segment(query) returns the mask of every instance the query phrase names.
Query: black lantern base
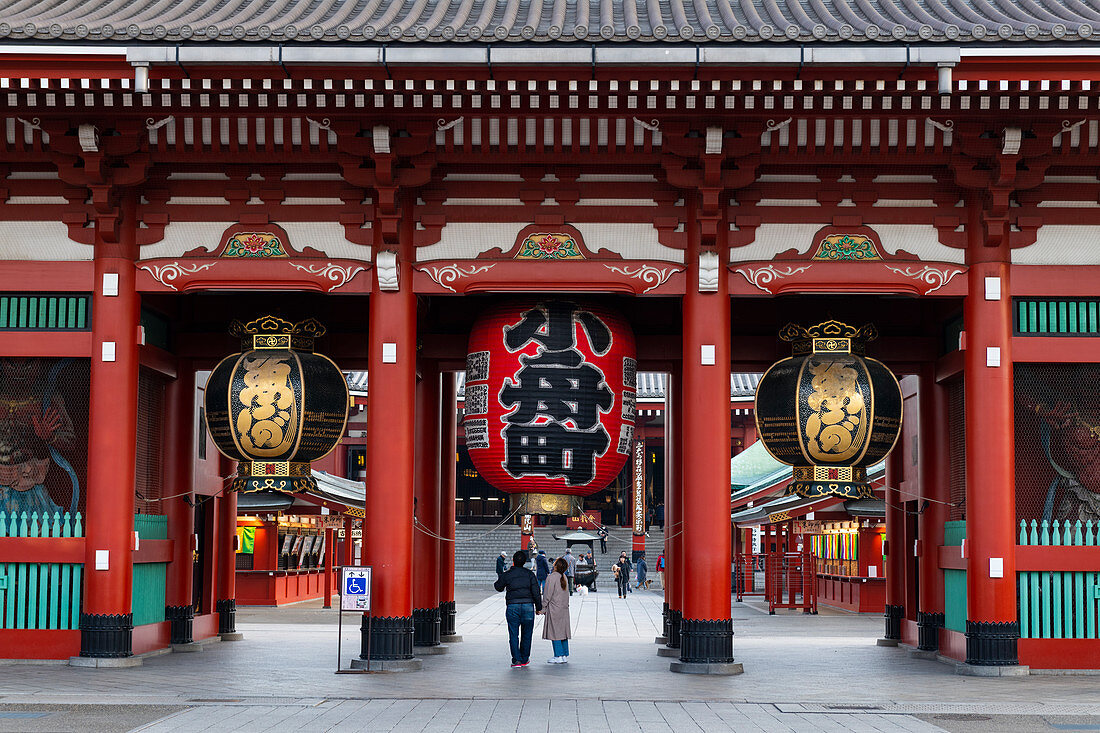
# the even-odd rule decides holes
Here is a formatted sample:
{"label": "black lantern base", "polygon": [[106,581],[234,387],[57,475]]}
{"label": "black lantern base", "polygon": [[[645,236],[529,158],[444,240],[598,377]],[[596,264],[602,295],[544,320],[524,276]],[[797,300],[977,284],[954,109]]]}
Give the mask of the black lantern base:
{"label": "black lantern base", "polygon": [[317,488],[316,480],[311,477],[280,477],[238,476],[233,479],[232,490],[244,493],[250,493],[264,491],[277,491],[287,493],[309,493]]}
{"label": "black lantern base", "polygon": [[918,611],[917,615],[918,637],[918,651],[936,651],[939,647],[938,633],[945,623],[945,613],[924,612]]}
{"label": "black lantern base", "polygon": [[171,645],[189,644],[193,642],[193,626],[194,610],[193,606],[165,606],[165,619],[170,622],[170,641]]}
{"label": "black lantern base", "polygon": [[853,481],[795,481],[790,484],[787,491],[788,495],[795,495],[805,498],[815,499],[836,496],[850,500],[875,498],[871,485],[865,482]]}
{"label": "black lantern base", "polygon": [[441,631],[440,608],[414,609],[412,613],[413,627],[413,646],[418,647],[439,646]]}
{"label": "black lantern base", "polygon": [[885,626],[883,639],[896,641],[901,639],[901,622],[904,615],[904,606],[886,604],[884,614]]}
{"label": "black lantern base", "polygon": [[678,649],[681,647],[681,630],[682,614],[681,610],[669,609],[669,625],[666,644],[669,648]]}
{"label": "black lantern base", "polygon": [[439,607],[440,619],[440,633],[441,641],[447,641],[446,637],[451,636],[457,636],[456,623],[456,603],[453,601],[442,601]]}
{"label": "black lantern base", "polygon": [[132,649],[133,614],[80,614],[81,647],[80,656],[98,658],[121,658],[133,656]]}
{"label": "black lantern base", "polygon": [[681,619],[680,638],[680,661],[688,663],[717,664],[733,664],[733,630],[732,619],[704,620],[685,619]]}
{"label": "black lantern base", "polygon": [[966,664],[978,666],[1011,666],[1018,665],[1017,643],[1019,638],[1019,622],[984,622],[967,620],[966,625]]}
{"label": "black lantern base", "polygon": [[364,615],[361,627],[361,659],[382,660],[405,660],[413,658],[414,625],[412,617],[375,617],[371,619]]}
{"label": "black lantern base", "polygon": [[235,633],[235,614],[236,610],[235,599],[225,599],[216,601],[215,609],[219,617],[219,621],[218,634],[224,634]]}

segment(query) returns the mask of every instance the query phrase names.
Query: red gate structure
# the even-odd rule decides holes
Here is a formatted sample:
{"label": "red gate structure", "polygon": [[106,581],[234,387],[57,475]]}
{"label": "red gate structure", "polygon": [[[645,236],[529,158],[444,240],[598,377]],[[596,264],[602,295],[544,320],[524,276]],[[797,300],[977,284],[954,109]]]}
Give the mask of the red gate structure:
{"label": "red gate structure", "polygon": [[764,593],[769,605],[769,613],[774,614],[777,608],[802,609],[804,613],[817,613],[816,560],[809,551],[768,554],[765,558],[765,589]]}

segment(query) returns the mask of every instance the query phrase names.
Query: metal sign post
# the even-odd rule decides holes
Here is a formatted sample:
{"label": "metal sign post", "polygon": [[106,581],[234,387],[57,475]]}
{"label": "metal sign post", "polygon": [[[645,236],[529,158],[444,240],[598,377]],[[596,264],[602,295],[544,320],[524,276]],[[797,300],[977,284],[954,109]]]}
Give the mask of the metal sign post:
{"label": "metal sign post", "polygon": [[[370,637],[372,626],[371,597],[372,579],[372,566],[341,566],[340,571],[340,602],[338,626],[338,656],[336,674],[369,673],[370,663]],[[345,612],[366,613],[368,618],[368,634],[366,668],[362,670],[356,669],[341,669],[342,653],[342,617]]]}

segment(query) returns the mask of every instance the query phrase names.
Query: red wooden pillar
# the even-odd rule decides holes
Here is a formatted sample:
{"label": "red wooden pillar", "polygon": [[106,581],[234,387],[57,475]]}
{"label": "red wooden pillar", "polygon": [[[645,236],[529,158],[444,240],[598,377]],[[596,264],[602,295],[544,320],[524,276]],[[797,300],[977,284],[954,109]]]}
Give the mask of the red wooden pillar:
{"label": "red wooden pillar", "polygon": [[217,528],[216,533],[218,573],[216,610],[219,617],[219,634],[223,641],[242,639],[243,635],[235,630],[235,614],[236,610],[235,597],[236,559],[237,537],[237,492],[225,490],[218,502]]}
{"label": "red wooden pillar", "polygon": [[194,454],[195,416],[194,409],[196,394],[191,364],[181,361],[178,365],[178,377],[167,386],[166,397],[167,415],[164,438],[165,452],[164,458],[165,494],[172,497],[163,502],[168,519],[168,537],[173,540],[173,555],[167,568],[165,617],[170,623],[170,644],[184,644],[193,642],[192,630],[194,614],[193,587],[194,494],[192,485]]}
{"label": "red wooden pillar", "polygon": [[[683,301],[682,399],[685,406],[682,428],[682,446],[691,446],[691,458],[682,462],[682,609],[680,661],[672,664],[673,671],[728,673],[738,671],[733,663],[733,634],[731,610],[730,520],[730,304],[724,254],[702,248],[698,224],[689,226],[687,286]],[[694,221],[698,206],[690,200],[688,221]]]}
{"label": "red wooden pillar", "polygon": [[879,645],[896,646],[901,637],[901,621],[905,615],[904,603],[906,584],[906,556],[905,518],[900,487],[903,476],[902,448],[898,447],[886,459],[885,517],[886,521],[886,539],[884,563],[884,572],[886,577],[885,628],[883,638],[879,640]]}
{"label": "red wooden pillar", "polygon": [[[416,332],[416,300],[412,288],[412,272],[408,257],[397,256],[397,290],[380,289],[378,266],[392,263],[376,261],[375,280],[370,300],[368,369],[370,382],[367,437],[365,518],[362,523],[362,564],[373,567],[372,620],[363,617],[361,658],[385,661],[412,660],[413,633],[412,610],[412,577],[414,469]],[[376,257],[388,260],[391,254],[381,250]],[[388,278],[385,287],[395,287]]]}
{"label": "red wooden pillar", "polygon": [[354,524],[352,517],[345,515],[343,518],[343,526],[345,538],[343,548],[342,564],[346,566],[354,565],[354,541],[352,535]]}
{"label": "red wooden pillar", "polygon": [[323,608],[331,608],[331,601],[333,585],[333,567],[335,560],[335,530],[326,527],[325,531],[324,571],[323,586],[324,590],[323,601]]}
{"label": "red wooden pillar", "polygon": [[939,649],[939,629],[944,626],[944,577],[939,565],[939,547],[943,545],[945,523],[948,517],[947,504],[950,498],[950,470],[947,440],[948,403],[947,390],[935,382],[934,366],[930,364],[921,371],[919,391],[920,427],[918,442],[919,459],[921,464],[921,495],[923,499],[918,530],[920,545],[919,570],[918,650],[931,652]]}
{"label": "red wooden pillar", "polygon": [[109,216],[97,221],[96,229],[89,408],[89,435],[85,533],[85,572],[83,605],[80,619],[81,657],[110,658],[132,657],[132,569],[134,534],[135,445],[137,440],[140,298],[136,290],[136,194],[126,193],[120,205],[118,221]]}
{"label": "red wooden pillar", "polygon": [[439,542],[440,565],[439,578],[439,590],[441,623],[440,627],[441,641],[447,642],[460,640],[456,630],[455,577],[456,464],[457,442],[457,375],[449,372],[442,375],[441,406],[442,426],[440,452],[440,516],[439,535],[443,538]]}
{"label": "red wooden pillar", "polygon": [[999,247],[986,246],[981,210],[972,204],[968,224],[968,293],[964,302],[965,347],[964,360],[966,448],[967,663],[982,666],[1016,665],[1018,631],[1015,559],[1016,536],[1013,378],[1011,343],[1012,330],[1010,272],[1007,242]]}
{"label": "red wooden pillar", "polygon": [[440,504],[439,479],[440,439],[440,373],[435,362],[423,362],[420,379],[416,386],[415,497],[414,501],[416,522],[413,534],[413,559],[417,570],[413,575],[413,603],[414,647],[432,647],[440,644],[439,573],[439,526]]}
{"label": "red wooden pillar", "polygon": [[681,580],[682,570],[681,556],[682,520],[681,500],[682,492],[682,456],[681,427],[682,413],[681,387],[682,381],[679,369],[667,375],[665,419],[666,417],[666,439],[665,553],[666,563],[664,579],[665,593],[665,643],[668,648],[680,649],[680,632],[682,616]]}

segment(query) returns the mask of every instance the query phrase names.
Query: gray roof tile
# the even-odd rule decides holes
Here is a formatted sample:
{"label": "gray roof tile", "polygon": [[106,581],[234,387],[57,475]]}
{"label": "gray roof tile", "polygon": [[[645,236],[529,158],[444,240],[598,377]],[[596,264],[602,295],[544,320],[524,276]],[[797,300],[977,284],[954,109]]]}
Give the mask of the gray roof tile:
{"label": "gray roof tile", "polygon": [[498,0],[203,0],[65,0],[50,3],[21,0],[0,0],[0,38],[9,40],[68,40],[117,43],[240,42],[248,43],[387,42],[519,43],[540,41],[598,43],[640,41],[672,43],[807,42],[850,41],[943,42],[1058,40],[1096,39],[1100,16],[1094,0]]}

